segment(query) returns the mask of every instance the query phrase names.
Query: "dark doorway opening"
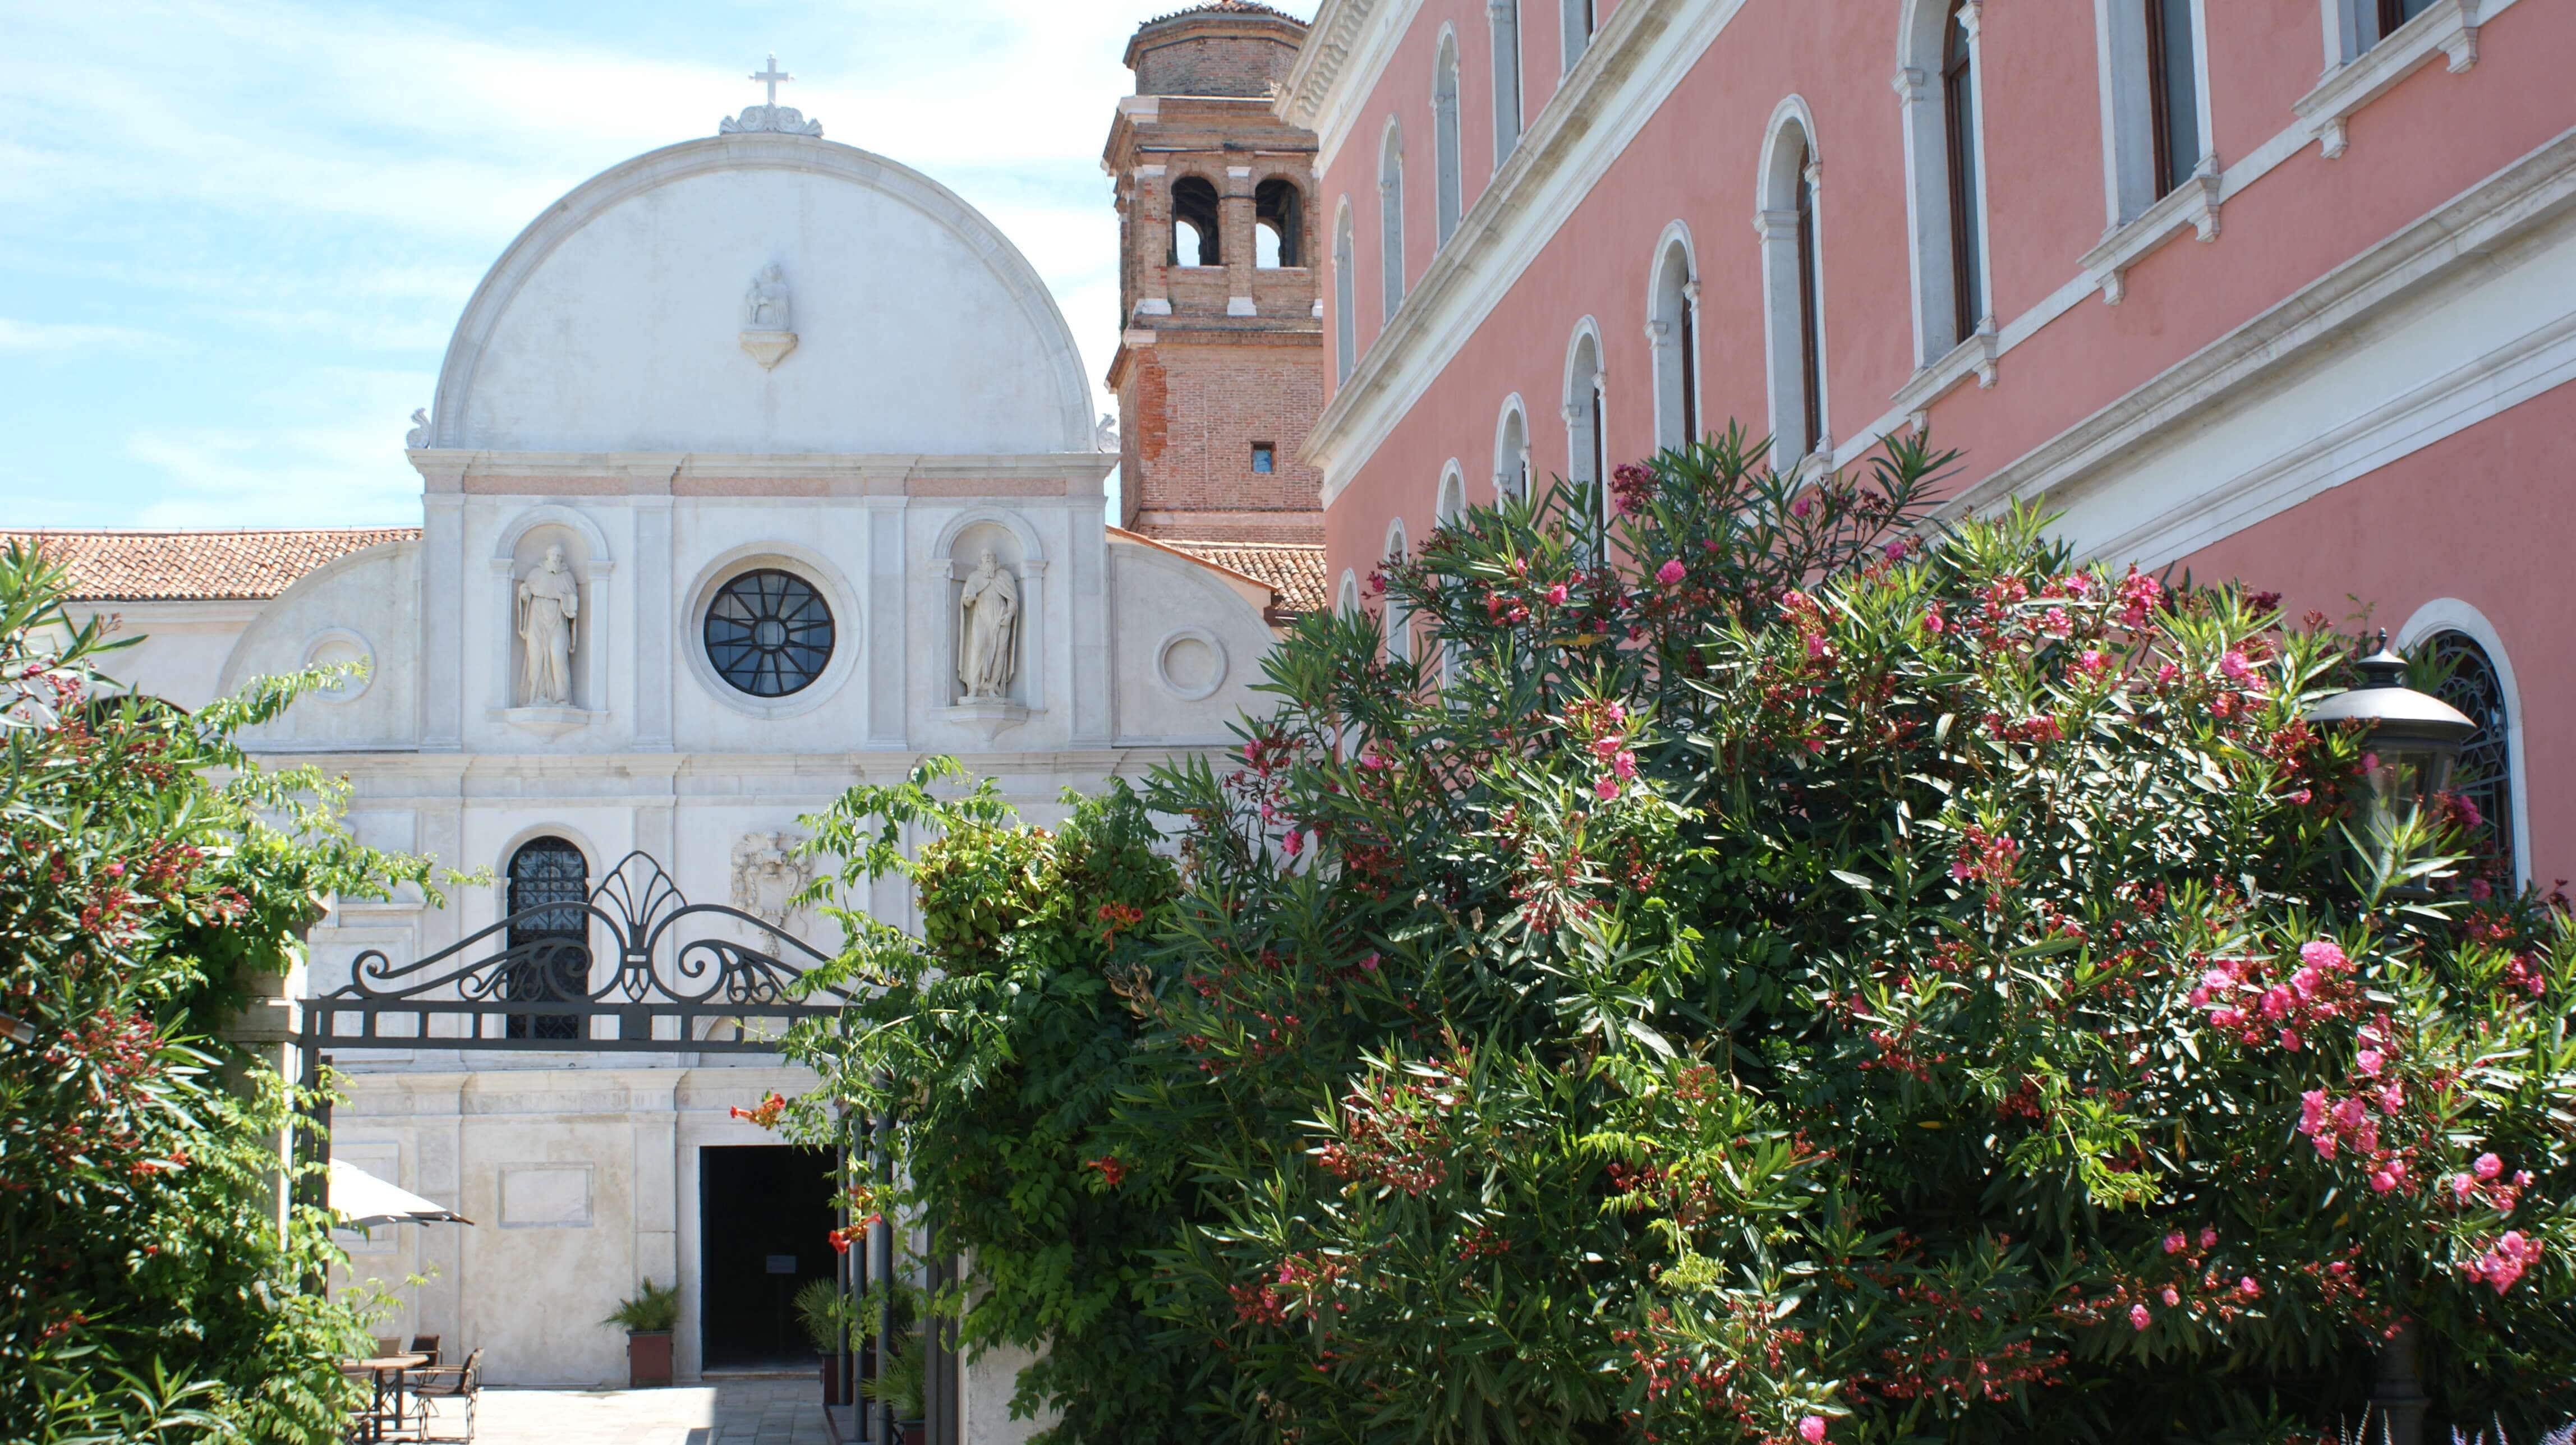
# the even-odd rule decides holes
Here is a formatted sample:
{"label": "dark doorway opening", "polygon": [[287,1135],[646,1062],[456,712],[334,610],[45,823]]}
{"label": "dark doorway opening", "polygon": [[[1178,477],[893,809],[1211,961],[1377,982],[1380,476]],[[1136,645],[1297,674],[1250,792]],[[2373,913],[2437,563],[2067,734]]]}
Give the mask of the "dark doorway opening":
{"label": "dark doorway opening", "polygon": [[795,1293],[807,1280],[836,1278],[838,1261],[826,1236],[839,1223],[835,1206],[835,1157],[831,1150],[782,1146],[703,1147],[700,1152],[701,1314],[706,1368],[811,1367],[815,1354],[790,1305]]}

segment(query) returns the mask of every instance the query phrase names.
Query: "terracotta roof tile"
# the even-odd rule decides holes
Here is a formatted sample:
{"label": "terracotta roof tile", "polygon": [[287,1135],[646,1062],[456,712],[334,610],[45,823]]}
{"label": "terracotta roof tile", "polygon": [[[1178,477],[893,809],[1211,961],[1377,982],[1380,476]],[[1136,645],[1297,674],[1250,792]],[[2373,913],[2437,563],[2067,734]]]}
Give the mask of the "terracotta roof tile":
{"label": "terracotta roof tile", "polygon": [[32,545],[70,567],[76,601],[261,600],[277,596],[303,576],[336,559],[368,547],[420,538],[419,528],[358,528],[350,529],[150,531],[120,530],[0,530],[0,547],[12,542]]}
{"label": "terracotta roof tile", "polygon": [[1206,0],[1206,2],[1156,17],[1143,23],[1148,27],[1173,20],[1201,14],[1247,14],[1274,17],[1303,25],[1309,23],[1289,13],[1249,0]]}
{"label": "terracotta roof tile", "polygon": [[1169,547],[1268,584],[1276,595],[1276,611],[1294,617],[1326,608],[1325,549],[1319,544],[1161,539]]}

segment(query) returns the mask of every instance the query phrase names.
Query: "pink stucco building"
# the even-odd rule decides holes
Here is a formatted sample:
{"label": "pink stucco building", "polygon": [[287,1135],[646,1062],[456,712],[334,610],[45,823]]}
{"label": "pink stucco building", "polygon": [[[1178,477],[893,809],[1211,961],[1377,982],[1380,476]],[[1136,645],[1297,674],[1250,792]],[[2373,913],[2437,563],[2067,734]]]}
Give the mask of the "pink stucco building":
{"label": "pink stucco building", "polygon": [[2459,700],[2487,724],[2472,750],[2490,770],[2520,875],[2545,885],[2576,874],[2576,683],[2565,637],[2576,584],[2565,444],[2576,413],[2576,7],[2559,0],[1323,0],[1277,107],[1320,138],[1316,224],[1332,389],[1304,453],[1321,473],[1331,577],[1348,606],[1373,563],[1460,506],[1553,474],[1582,477],[1732,418],[1773,434],[1782,466],[1851,463],[1893,430],[1922,425],[1965,453],[1954,508],[2038,499],[2088,554],[2245,580],[2343,620],[2361,604],[2404,645],[2459,653]]}

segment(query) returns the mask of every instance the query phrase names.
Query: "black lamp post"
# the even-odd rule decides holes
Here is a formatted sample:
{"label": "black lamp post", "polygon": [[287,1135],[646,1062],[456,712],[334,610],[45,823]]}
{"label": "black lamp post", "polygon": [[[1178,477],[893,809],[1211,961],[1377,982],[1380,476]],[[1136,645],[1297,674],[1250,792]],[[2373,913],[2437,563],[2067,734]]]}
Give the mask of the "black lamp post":
{"label": "black lamp post", "polygon": [[2359,815],[2360,833],[2376,860],[2387,855],[2399,830],[2447,787],[2463,745],[2478,729],[2474,721],[2442,700],[2404,685],[2407,660],[2389,647],[2385,629],[2379,631],[2377,651],[2356,663],[2366,679],[2361,685],[2318,702],[2306,714],[2311,723],[2354,723],[2366,730],[2362,771],[2354,781],[2351,796]]}

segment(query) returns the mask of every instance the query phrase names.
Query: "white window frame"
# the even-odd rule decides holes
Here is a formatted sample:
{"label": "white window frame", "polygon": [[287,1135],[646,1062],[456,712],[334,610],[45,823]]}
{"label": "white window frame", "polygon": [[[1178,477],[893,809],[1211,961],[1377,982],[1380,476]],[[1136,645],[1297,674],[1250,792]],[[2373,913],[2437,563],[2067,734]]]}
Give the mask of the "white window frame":
{"label": "white window frame", "polygon": [[[2143,0],[2094,0],[2106,202],[2106,234],[2139,220],[2171,198],[2155,192],[2154,135]],[[2193,26],[2196,123],[2202,154],[2185,166],[2178,157],[2174,168],[2179,176],[2215,175],[2215,138],[2209,79],[2206,0],[2188,0]],[[2174,194],[2190,191],[2190,181],[2180,181]]]}
{"label": "white window frame", "polygon": [[1343,197],[1337,207],[1333,253],[1336,365],[1336,384],[1347,383],[1358,363],[1356,324],[1355,245],[1355,217],[1348,198]]}
{"label": "white window frame", "polygon": [[[1915,359],[1918,368],[1930,366],[1992,324],[1995,313],[1985,121],[1981,35],[1982,0],[1907,0],[1898,36],[1898,68],[1892,84],[1899,102],[1908,207],[1909,262],[1913,277]],[[1948,24],[1955,14],[1965,32],[1970,54],[1972,142],[1979,160],[1971,202],[1975,207],[1978,274],[1984,278],[1986,295],[1978,322],[1965,336],[1957,333],[1951,175],[1944,73]]]}
{"label": "white window frame", "polygon": [[1405,251],[1404,168],[1400,123],[1390,115],[1382,134],[1378,183],[1382,324],[1391,323],[1404,302],[1407,281]]}
{"label": "white window frame", "polygon": [[[1604,519],[1608,516],[1607,485],[1609,463],[1606,369],[1600,329],[1594,317],[1587,315],[1576,324],[1568,342],[1561,393],[1561,414],[1566,424],[1568,465],[1564,475],[1572,484],[1594,483],[1601,494],[1598,507]],[[1599,431],[1594,430],[1596,413],[1599,419]]]}
{"label": "white window frame", "polygon": [[1526,405],[1518,392],[1505,399],[1498,413],[1495,435],[1493,482],[1497,502],[1514,498],[1526,501],[1533,481]]}
{"label": "white window frame", "polygon": [[1363,605],[1360,582],[1354,570],[1346,568],[1336,590],[1335,611],[1345,617],[1357,616],[1361,611]]}
{"label": "white window frame", "polygon": [[[1697,439],[1688,423],[1696,419],[1699,431],[1706,431],[1701,400],[1705,368],[1700,357],[1691,356],[1686,367],[1682,349],[1686,340],[1695,344],[1703,338],[1699,304],[1700,283],[1691,236],[1686,223],[1676,220],[1658,238],[1648,276],[1645,332],[1651,358],[1655,428],[1654,441],[1658,450],[1677,449]],[[1679,285],[1673,284],[1675,257],[1679,257]]]}
{"label": "white window frame", "polygon": [[2479,59],[2479,29],[2516,0],[2441,0],[2384,37],[2378,33],[2377,0],[2321,0],[2327,66],[2317,86],[2293,104],[2293,111],[2316,131],[2323,158],[2338,159],[2348,147],[2347,121],[2354,114],[2435,57],[2444,56],[2450,73],[2467,73]]}
{"label": "white window frame", "polygon": [[1444,23],[1436,46],[1431,100],[1435,170],[1435,246],[1445,246],[1455,232],[1463,211],[1463,171],[1461,118],[1461,87],[1459,47],[1454,29]]}
{"label": "white window frame", "polygon": [[1588,49],[1596,28],[1596,0],[1558,0],[1560,13],[1560,32],[1562,63],[1560,77],[1570,74]]}
{"label": "white window frame", "polygon": [[[1386,654],[1391,661],[1406,662],[1413,660],[1409,612],[1401,604],[1393,591],[1389,590],[1385,595],[1381,618]],[[1408,538],[1404,519],[1399,515],[1388,523],[1380,555],[1380,568],[1408,556]]]}
{"label": "white window frame", "polygon": [[[1794,94],[1780,102],[1769,121],[1757,176],[1758,207],[1754,222],[1761,249],[1766,370],[1774,468],[1786,472],[1805,462],[1807,454],[1802,447],[1807,385],[1800,306],[1796,190],[1800,175],[1794,160],[1802,141],[1807,160],[1805,175],[1814,211],[1814,273],[1805,283],[1813,287],[1816,316],[1816,370],[1820,377],[1831,377],[1823,258],[1827,248],[1821,174],[1822,158],[1810,110],[1802,97]],[[1829,458],[1833,449],[1829,385],[1816,400],[1820,436],[1814,453]]]}
{"label": "white window frame", "polygon": [[1515,149],[1525,128],[1524,60],[1518,0],[1487,0],[1492,64],[1493,97],[1494,167],[1497,172]]}

